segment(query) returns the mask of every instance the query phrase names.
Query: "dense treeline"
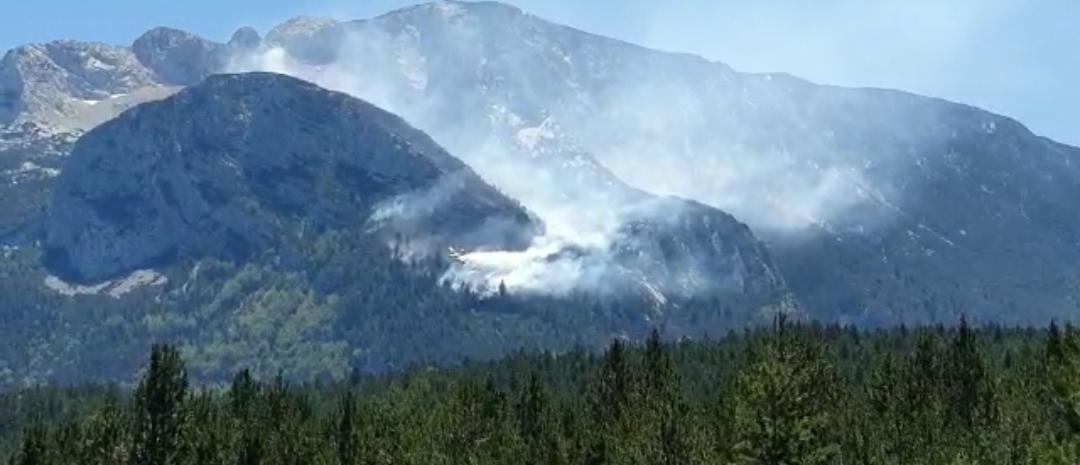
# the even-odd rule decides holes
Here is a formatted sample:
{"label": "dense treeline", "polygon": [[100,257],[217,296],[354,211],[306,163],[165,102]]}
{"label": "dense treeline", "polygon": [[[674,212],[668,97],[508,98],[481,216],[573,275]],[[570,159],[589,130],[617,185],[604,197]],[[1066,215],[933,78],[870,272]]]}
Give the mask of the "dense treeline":
{"label": "dense treeline", "polygon": [[843,327],[793,324],[780,319],[772,327],[731,334],[717,342],[663,343],[655,332],[641,348],[616,341],[602,354],[574,351],[556,356],[519,353],[498,362],[469,363],[450,369],[418,369],[402,374],[353,379],[346,383],[290,385],[283,376],[260,382],[244,369],[225,387],[198,387],[190,384],[181,354],[171,346],[155,346],[145,373],[129,397],[112,388],[46,389],[12,392],[0,397],[0,436],[11,465],[86,463],[181,464],[442,464],[1067,464],[1080,463],[1080,332],[1071,326],[1046,330],[958,327],[902,328],[866,333]]}
{"label": "dense treeline", "polygon": [[443,258],[407,261],[377,238],[333,231],[289,248],[270,249],[242,264],[208,259],[161,270],[169,281],[163,286],[142,288],[116,299],[108,294],[65,296],[42,285],[49,277],[39,265],[41,252],[31,247],[0,253],[0,389],[52,382],[69,383],[90,380],[133,380],[152,344],[164,340],[179,347],[194,381],[228,382],[236,366],[247,366],[256,377],[269,378],[283,371],[293,380],[344,379],[354,370],[366,372],[397,371],[416,363],[453,364],[465,359],[494,359],[521,348],[532,350],[565,350],[578,346],[600,349],[616,334],[642,339],[652,327],[663,327],[665,336],[720,336],[728,328],[769,323],[767,303],[732,298],[669,299],[669,306],[659,309],[649,300],[630,298],[618,302],[584,294],[556,298],[508,293],[492,296],[457,290],[441,279],[448,265]]}

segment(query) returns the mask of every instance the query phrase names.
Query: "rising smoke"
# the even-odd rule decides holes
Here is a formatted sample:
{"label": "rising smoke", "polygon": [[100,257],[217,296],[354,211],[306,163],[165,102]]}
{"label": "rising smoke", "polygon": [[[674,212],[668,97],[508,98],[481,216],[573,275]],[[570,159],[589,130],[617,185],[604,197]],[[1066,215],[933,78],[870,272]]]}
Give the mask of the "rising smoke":
{"label": "rising smoke", "polygon": [[[515,291],[562,295],[584,289],[597,290],[611,273],[609,251],[620,223],[620,206],[603,183],[592,186],[593,179],[567,179],[583,176],[571,159],[566,166],[554,167],[536,157],[554,136],[551,123],[530,126],[520,117],[497,103],[489,104],[479,125],[462,116],[456,120],[446,117],[424,94],[428,85],[427,58],[403,37],[396,37],[376,28],[357,27],[338,39],[334,61],[318,64],[292,53],[282,44],[272,42],[256,50],[231,57],[229,72],[268,71],[292,75],[365,100],[396,113],[433,136],[501,190],[515,198],[544,221],[545,231],[528,249],[520,251],[483,250],[454,252],[454,260],[443,279],[485,293],[495,293],[500,285]],[[455,184],[442,182],[429,190],[394,198],[379,206],[371,219],[373,223],[403,223],[438,206],[439,199],[447,198]],[[405,252],[410,258],[432,252],[423,237],[410,240],[411,249]]]}
{"label": "rising smoke", "polygon": [[[360,98],[398,114],[433,137],[499,189],[518,200],[545,222],[547,232],[525,251],[465,251],[459,255],[444,279],[491,293],[501,285],[513,290],[559,294],[601,287],[616,275],[647,285],[648,277],[617,264],[614,249],[627,239],[623,228],[630,221],[671,219],[680,215],[680,203],[666,202],[663,209],[641,207],[655,197],[638,190],[699,200],[731,212],[764,235],[796,233],[813,228],[845,227],[844,213],[891,197],[888,184],[865,178],[854,154],[833,155],[828,146],[816,147],[814,160],[788,150],[788,140],[773,144],[770,134],[755,133],[772,125],[770,110],[790,104],[788,89],[762,90],[766,79],[749,80],[724,66],[691,57],[662,54],[545,23],[531,16],[499,11],[483,13],[507,16],[481,19],[459,4],[435,3],[367,21],[344,23],[309,20],[288,24],[271,33],[259,48],[235,55],[230,62],[230,72],[269,71],[292,75]],[[398,199],[377,210],[376,220],[416,215],[416,205],[430,203],[433,193],[419,193],[408,199]],[[764,107],[760,121],[747,122],[722,110],[726,106]],[[688,265],[681,281],[694,291],[708,288]],[[792,127],[806,122],[782,121],[777,130],[806,129]],[[865,228],[877,221],[864,218],[856,227]],[[749,94],[765,101],[741,102]]]}

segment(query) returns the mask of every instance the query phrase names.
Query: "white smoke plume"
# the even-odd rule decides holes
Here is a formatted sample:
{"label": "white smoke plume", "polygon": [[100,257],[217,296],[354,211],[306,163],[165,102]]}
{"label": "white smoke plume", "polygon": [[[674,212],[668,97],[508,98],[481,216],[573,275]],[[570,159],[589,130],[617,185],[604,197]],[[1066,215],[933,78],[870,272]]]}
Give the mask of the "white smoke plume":
{"label": "white smoke plume", "polygon": [[[295,57],[282,46],[268,46],[254,52],[233,57],[229,68],[231,72],[266,71],[291,75],[362,99],[401,115],[433,136],[497,187],[520,201],[543,220],[546,231],[525,251],[478,250],[454,252],[454,261],[443,279],[459,286],[467,286],[480,293],[493,294],[502,286],[512,291],[564,295],[577,291],[599,289],[611,271],[609,249],[621,221],[617,205],[602,186],[587,194],[591,204],[582,206],[583,195],[564,196],[560,174],[546,171],[542,164],[523,159],[520,153],[534,150],[552,136],[551,123],[529,126],[517,116],[497,106],[488,109],[493,131],[461,135],[462,126],[442,121],[421,102],[409,99],[409,92],[422,90],[427,84],[423,57],[398,54],[389,36],[372,40],[371,32],[344,38],[338,50],[339,59],[329,64],[313,65]],[[433,189],[391,199],[378,207],[370,220],[374,223],[402,222],[437,207],[455,186],[442,181]],[[372,57],[383,57],[393,55],[405,78],[386,76],[372,70]],[[439,251],[430,250],[423,238],[413,238],[406,253],[408,258]]]}
{"label": "white smoke plume", "polygon": [[[629,217],[639,221],[646,210],[656,221],[679,216],[678,203],[668,201],[659,212],[639,207],[649,196],[639,190],[694,199],[729,211],[761,232],[830,228],[850,210],[888,198],[888,186],[863,178],[863,168],[844,160],[812,167],[781,149],[761,154],[756,147],[696,140],[710,134],[710,124],[731,125],[740,122],[714,121],[715,111],[679,76],[686,57],[667,58],[620,43],[589,37],[598,44],[572,49],[582,39],[576,31],[546,25],[525,14],[521,31],[486,30],[460,5],[440,2],[397,14],[433,14],[417,21],[438,21],[426,25],[423,33],[408,21],[382,18],[350,23],[310,21],[294,24],[308,43],[302,46],[270,35],[260,49],[232,57],[229,72],[268,71],[292,75],[365,100],[400,115],[473,167],[482,177],[538,215],[545,222],[546,232],[526,251],[463,251],[446,278],[490,293],[504,284],[508,289],[562,294],[583,289],[594,290],[609,277],[634,273],[613,265],[612,249]],[[729,69],[701,61],[686,79],[704,78],[707,89],[726,86],[738,89]],[[409,215],[431,195],[421,194],[414,198],[399,199],[379,210],[377,219]],[[645,63],[656,62],[656,69],[605,69],[621,59],[602,54],[645,54]],[[313,42],[332,53],[305,54]],[[526,50],[501,45],[502,40],[523,42]],[[644,78],[607,75],[639,70]],[[687,175],[690,164],[700,164],[698,176]],[[706,288],[705,284],[694,283],[686,288]]]}

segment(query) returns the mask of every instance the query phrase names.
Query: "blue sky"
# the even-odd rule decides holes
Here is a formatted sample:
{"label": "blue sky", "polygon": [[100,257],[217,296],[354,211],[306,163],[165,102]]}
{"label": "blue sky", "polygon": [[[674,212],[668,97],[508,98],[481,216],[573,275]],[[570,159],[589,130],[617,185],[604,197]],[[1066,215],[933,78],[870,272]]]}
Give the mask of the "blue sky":
{"label": "blue sky", "polygon": [[[892,87],[976,105],[1020,119],[1037,133],[1080,146],[1080,0],[873,0],[740,0],[691,0],[660,2],[653,0],[511,0],[516,5],[551,20],[660,49],[697,53],[747,71],[786,71],[818,82],[854,86]],[[216,0],[11,0],[0,9],[0,50],[24,43],[69,38],[126,44],[151,26],[165,25],[186,29],[213,39],[224,40],[239,26],[251,25],[263,32],[280,21],[302,14],[349,18],[368,17],[416,2],[403,0]]]}

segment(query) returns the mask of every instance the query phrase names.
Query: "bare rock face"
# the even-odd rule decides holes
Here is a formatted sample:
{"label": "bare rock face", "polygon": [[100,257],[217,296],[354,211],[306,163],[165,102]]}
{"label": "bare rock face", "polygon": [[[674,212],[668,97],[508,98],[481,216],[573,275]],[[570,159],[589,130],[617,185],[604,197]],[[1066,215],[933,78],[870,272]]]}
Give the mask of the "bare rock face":
{"label": "bare rock face", "polygon": [[79,129],[85,126],[83,120],[88,108],[104,101],[159,84],[151,71],[145,68],[130,50],[103,44],[68,41],[57,41],[44,44],[27,45],[8,51],[0,62],[0,124],[30,121],[40,122],[62,129]]}
{"label": "bare rock face", "polygon": [[193,85],[222,67],[224,46],[187,32],[160,26],[145,33],[132,43],[132,51],[142,64],[155,72],[161,82],[173,85]]}
{"label": "bare rock face", "polygon": [[659,294],[678,297],[693,296],[739,296],[766,301],[786,293],[786,284],[764,244],[758,240],[747,226],[728,214],[697,202],[671,197],[661,197],[643,201],[628,211],[612,246],[615,261],[626,270],[639,276],[638,282],[649,287]]}
{"label": "bare rock face", "polygon": [[253,28],[249,27],[243,27],[234,32],[227,45],[231,50],[238,51],[252,50],[256,48],[262,43],[262,39],[258,32]]}
{"label": "bare rock face", "polygon": [[[483,182],[471,170],[401,119],[363,102],[293,78],[273,74],[217,75],[168,99],[142,105],[89,132],[77,144],[56,186],[45,225],[47,262],[56,274],[78,282],[97,282],[137,269],[166,265],[182,257],[215,257],[240,261],[265,249],[327,229],[350,227],[361,233],[383,233],[425,238],[434,250],[448,246],[513,248],[526,245],[538,228],[524,210]],[[430,189],[442,189],[437,203],[423,204],[424,214],[407,221],[371,221],[381,207],[399,196],[417,196]]]}
{"label": "bare rock face", "polygon": [[295,18],[273,28],[265,37],[265,44],[271,47],[281,47],[292,55],[313,64],[330,63],[337,55],[344,32],[340,23],[332,19],[303,16]]}

